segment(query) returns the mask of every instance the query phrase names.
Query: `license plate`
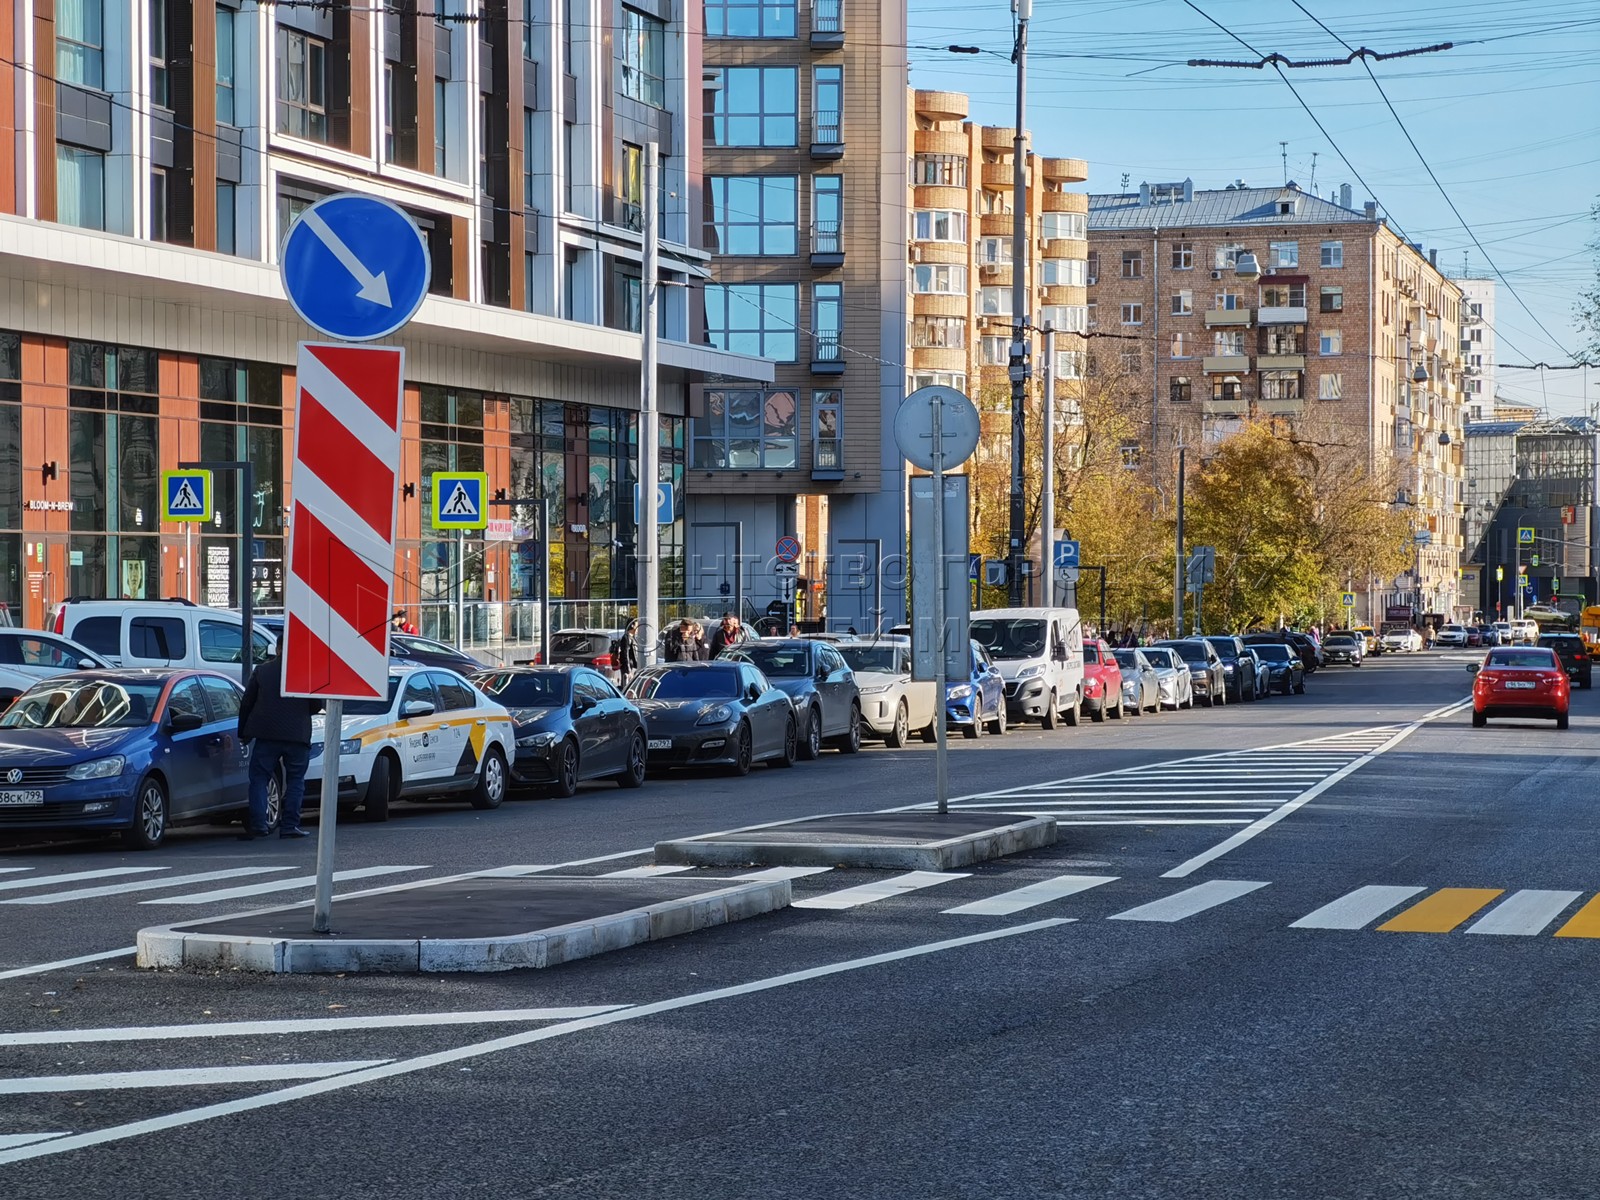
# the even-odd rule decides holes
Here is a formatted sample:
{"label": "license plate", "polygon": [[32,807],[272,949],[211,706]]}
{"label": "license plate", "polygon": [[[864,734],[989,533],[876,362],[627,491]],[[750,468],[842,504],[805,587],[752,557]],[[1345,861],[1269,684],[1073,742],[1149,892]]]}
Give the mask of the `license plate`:
{"label": "license plate", "polygon": [[44,793],[42,789],[30,789],[28,790],[6,790],[0,791],[0,807],[17,807],[39,805],[44,804]]}
{"label": "license plate", "polygon": [[651,750],[670,750],[673,744],[671,739],[649,739],[647,747]]}
{"label": "license plate", "polygon": [[1536,683],[1524,681],[1510,681],[1505,686],[1510,689],[1532,689],[1536,687]]}

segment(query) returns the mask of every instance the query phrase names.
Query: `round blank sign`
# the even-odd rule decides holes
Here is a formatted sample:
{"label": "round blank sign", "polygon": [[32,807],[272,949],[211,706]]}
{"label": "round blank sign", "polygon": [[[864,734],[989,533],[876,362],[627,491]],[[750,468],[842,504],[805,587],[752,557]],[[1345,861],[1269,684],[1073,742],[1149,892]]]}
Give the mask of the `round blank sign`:
{"label": "round blank sign", "polygon": [[895,416],[895,439],[900,452],[912,464],[925,470],[933,471],[933,446],[934,412],[938,408],[943,456],[942,469],[951,470],[965,462],[975,450],[980,437],[980,423],[977,409],[966,395],[952,388],[937,386],[919,388],[905,398]]}

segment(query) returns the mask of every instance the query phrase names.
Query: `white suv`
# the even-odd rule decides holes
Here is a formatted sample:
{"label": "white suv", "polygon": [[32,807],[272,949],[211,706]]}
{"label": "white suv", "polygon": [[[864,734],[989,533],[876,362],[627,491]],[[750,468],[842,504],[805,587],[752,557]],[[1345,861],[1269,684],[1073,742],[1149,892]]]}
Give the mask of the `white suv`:
{"label": "white suv", "polygon": [[[116,667],[176,667],[225,669],[228,664],[241,664],[242,617],[231,610],[196,606],[185,601],[80,600],[63,602],[55,614],[54,631],[84,646]],[[252,658],[257,664],[269,658],[276,640],[259,628],[252,628]]]}

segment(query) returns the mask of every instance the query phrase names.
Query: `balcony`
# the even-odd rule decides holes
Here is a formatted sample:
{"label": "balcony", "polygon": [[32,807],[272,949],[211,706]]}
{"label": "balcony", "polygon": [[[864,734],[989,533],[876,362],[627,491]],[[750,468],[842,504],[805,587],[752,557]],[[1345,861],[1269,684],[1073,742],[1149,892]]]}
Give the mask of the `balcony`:
{"label": "balcony", "polygon": [[833,161],[843,157],[845,146],[842,134],[842,114],[836,110],[819,110],[814,114],[810,155],[813,160]]}
{"label": "balcony", "polygon": [[812,467],[811,476],[813,480],[826,481],[844,480],[843,453],[842,439],[817,437],[813,441]]}
{"label": "balcony", "polygon": [[1305,324],[1308,319],[1308,309],[1303,306],[1263,306],[1258,309],[1257,320],[1260,325],[1287,324]]}
{"label": "balcony", "polygon": [[1250,361],[1247,355],[1222,355],[1220,356],[1207,356],[1202,359],[1202,370],[1208,374],[1243,374],[1250,370]]}
{"label": "balcony", "polygon": [[813,336],[813,352],[809,369],[813,375],[835,376],[845,374],[845,364],[839,333],[818,333]]}
{"label": "balcony", "polygon": [[1258,357],[1256,366],[1260,370],[1286,370],[1303,371],[1305,367],[1305,356],[1301,354],[1283,354],[1263,354]]}
{"label": "balcony", "polygon": [[1234,309],[1212,309],[1205,312],[1204,319],[1207,327],[1249,326],[1251,322],[1251,311],[1248,307]]}
{"label": "balcony", "polygon": [[1248,404],[1242,396],[1237,394],[1230,397],[1202,397],[1202,415],[1212,417],[1242,417],[1248,412]]}
{"label": "balcony", "polygon": [[845,39],[842,13],[844,0],[813,0],[810,40],[811,49],[825,51],[843,48]]}
{"label": "balcony", "polygon": [[1301,396],[1294,397],[1264,398],[1258,399],[1258,409],[1262,414],[1276,416],[1303,416],[1305,412],[1305,399]]}
{"label": "balcony", "polygon": [[827,268],[836,268],[844,265],[845,257],[842,240],[841,221],[818,221],[812,222],[810,260],[813,266]]}

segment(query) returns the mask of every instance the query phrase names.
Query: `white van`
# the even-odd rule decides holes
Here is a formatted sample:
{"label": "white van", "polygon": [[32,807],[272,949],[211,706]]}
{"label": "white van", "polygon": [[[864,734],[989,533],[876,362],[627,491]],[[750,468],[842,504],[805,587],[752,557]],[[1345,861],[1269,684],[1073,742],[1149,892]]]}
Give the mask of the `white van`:
{"label": "white van", "polygon": [[[74,641],[115,665],[125,667],[160,667],[218,668],[241,663],[242,618],[231,610],[196,606],[181,600],[163,601],[81,600],[64,602],[56,612],[54,631]],[[252,658],[257,664],[269,658],[276,641],[258,627],[252,629]]]}
{"label": "white van", "polygon": [[1083,694],[1083,632],[1079,615],[1075,608],[1027,608],[986,609],[971,614],[970,637],[986,648],[1004,678],[1008,721],[1039,720],[1046,729],[1056,728],[1061,717],[1071,726],[1079,723]]}

